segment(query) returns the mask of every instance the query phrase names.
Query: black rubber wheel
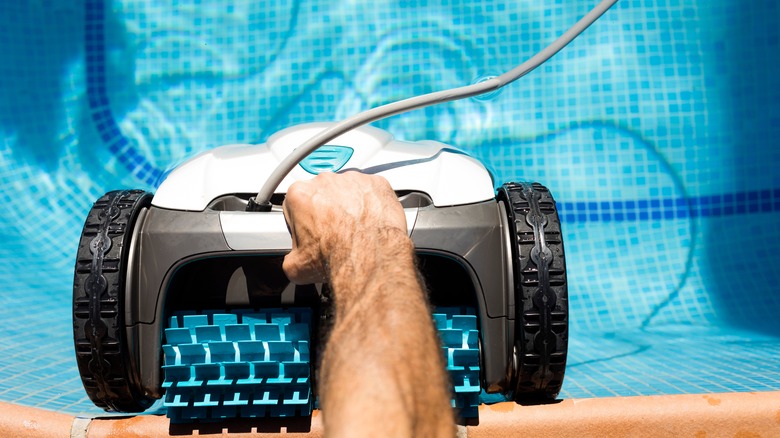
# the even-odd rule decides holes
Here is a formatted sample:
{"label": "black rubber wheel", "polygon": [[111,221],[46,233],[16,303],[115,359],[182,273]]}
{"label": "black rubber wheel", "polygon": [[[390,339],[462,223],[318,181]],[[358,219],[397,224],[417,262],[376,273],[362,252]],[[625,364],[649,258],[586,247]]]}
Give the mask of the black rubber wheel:
{"label": "black rubber wheel", "polygon": [[499,190],[498,197],[507,207],[511,232],[514,237],[513,256],[516,308],[514,399],[519,402],[554,400],[560,392],[565,372],[568,343],[568,293],[563,242],[559,217],[554,199],[545,187],[537,183],[506,183]]}
{"label": "black rubber wheel", "polygon": [[94,404],[106,410],[121,412],[142,412],[153,403],[154,399],[145,396],[130,360],[129,348],[125,341],[124,312],[125,283],[129,257],[130,241],[139,213],[150,205],[152,196],[143,190],[109,192],[95,202],[87,217],[80,239],[74,276],[73,305],[74,340],[78,367],[85,390]]}

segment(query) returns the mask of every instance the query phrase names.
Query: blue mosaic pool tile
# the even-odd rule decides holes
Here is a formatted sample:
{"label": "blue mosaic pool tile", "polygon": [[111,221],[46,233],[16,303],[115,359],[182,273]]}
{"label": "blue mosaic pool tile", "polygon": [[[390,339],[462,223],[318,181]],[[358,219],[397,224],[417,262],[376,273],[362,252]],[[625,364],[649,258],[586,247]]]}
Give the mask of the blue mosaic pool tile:
{"label": "blue mosaic pool tile", "polygon": [[[774,147],[780,131],[780,89],[773,81],[780,73],[778,3],[770,0],[743,2],[621,0],[607,15],[550,62],[493,96],[455,102],[405,114],[377,123],[400,138],[444,140],[473,154],[495,169],[496,181],[539,180],[551,189],[561,209],[569,272],[572,334],[587,336],[587,341],[571,343],[571,356],[593,361],[571,367],[563,394],[573,397],[713,391],[777,389],[778,311],[776,262],[780,200],[780,148]],[[428,2],[400,5],[357,2],[346,8],[338,1],[215,1],[192,8],[190,2],[55,0],[48,2],[1,2],[0,18],[6,38],[0,70],[0,153],[0,277],[2,281],[0,399],[72,413],[96,412],[81,387],[70,344],[70,282],[75,242],[90,204],[106,191],[120,187],[154,188],[175,162],[221,144],[263,141],[279,129],[302,122],[341,119],[357,111],[416,94],[469,83],[505,71],[529,57],[588,10],[588,2]],[[688,324],[708,327],[708,334],[655,336],[632,350],[610,338],[619,331],[639,340],[646,329]],[[252,332],[225,324],[225,341],[238,342],[251,360],[266,352],[251,344]],[[691,352],[679,366],[681,379],[658,365],[679,349]],[[717,334],[728,329],[747,330],[732,340]],[[728,345],[728,361],[714,356]],[[261,415],[251,405],[245,415]],[[591,348],[604,352],[604,357],[594,357]]]}

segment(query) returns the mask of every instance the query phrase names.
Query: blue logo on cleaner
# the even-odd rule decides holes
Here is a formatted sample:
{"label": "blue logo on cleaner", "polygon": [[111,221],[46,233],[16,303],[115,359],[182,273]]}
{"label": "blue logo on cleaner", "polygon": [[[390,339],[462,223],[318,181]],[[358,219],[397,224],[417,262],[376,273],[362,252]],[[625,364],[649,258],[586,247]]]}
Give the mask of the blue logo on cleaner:
{"label": "blue logo on cleaner", "polygon": [[344,146],[324,145],[313,152],[300,162],[300,166],[306,171],[312,174],[316,175],[320,173],[328,171],[335,172],[341,169],[350,159],[354,151],[352,148]]}

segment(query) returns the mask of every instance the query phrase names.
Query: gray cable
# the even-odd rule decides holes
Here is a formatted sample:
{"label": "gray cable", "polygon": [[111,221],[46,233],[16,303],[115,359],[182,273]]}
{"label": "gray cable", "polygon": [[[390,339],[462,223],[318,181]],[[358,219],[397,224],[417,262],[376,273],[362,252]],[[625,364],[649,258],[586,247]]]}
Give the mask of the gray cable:
{"label": "gray cable", "polygon": [[545,62],[573,40],[618,1],[616,0],[603,0],[556,40],[532,57],[513,69],[499,76],[471,85],[426,94],[383,105],[357,114],[336,124],[314,136],[297,148],[285,158],[268,178],[255,199],[251,200],[250,204],[267,204],[270,208],[270,199],[277,187],[288,173],[302,160],[316,149],[344,133],[363,125],[411,110],[491,92],[519,79]]}

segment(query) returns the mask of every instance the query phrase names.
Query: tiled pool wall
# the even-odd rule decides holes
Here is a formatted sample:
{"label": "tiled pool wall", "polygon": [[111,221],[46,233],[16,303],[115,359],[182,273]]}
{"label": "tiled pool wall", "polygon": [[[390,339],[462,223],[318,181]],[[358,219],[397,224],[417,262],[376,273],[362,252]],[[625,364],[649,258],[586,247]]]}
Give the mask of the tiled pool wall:
{"label": "tiled pool wall", "polygon": [[[450,143],[482,159],[495,173],[497,181],[538,180],[553,190],[562,213],[571,296],[571,348],[564,397],[780,389],[779,284],[780,212],[780,88],[775,81],[780,75],[780,6],[769,0],[748,2],[623,0],[555,59],[495,95],[454,102],[404,114],[374,124],[405,140],[432,139]],[[421,93],[472,83],[510,69],[544,47],[596,3],[577,1],[471,1],[347,2],[318,0],[230,1],[49,1],[0,3],[4,55],[0,59],[0,270],[0,399],[70,412],[91,410],[75,369],[70,318],[71,278],[78,235],[90,204],[107,190],[126,187],[153,190],[168,169],[187,157],[222,144],[261,142],[281,128],[302,122],[338,120],[363,109]]]}

